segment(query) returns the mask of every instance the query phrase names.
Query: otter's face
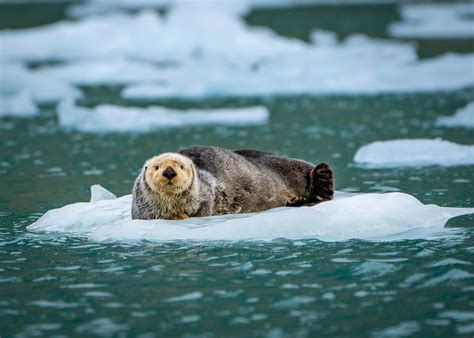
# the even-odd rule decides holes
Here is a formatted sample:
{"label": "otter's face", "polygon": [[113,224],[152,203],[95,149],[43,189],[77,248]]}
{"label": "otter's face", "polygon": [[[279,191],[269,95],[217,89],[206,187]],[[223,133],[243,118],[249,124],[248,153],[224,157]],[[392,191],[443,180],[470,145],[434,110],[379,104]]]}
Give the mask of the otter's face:
{"label": "otter's face", "polygon": [[157,193],[163,193],[176,194],[184,191],[190,187],[194,177],[193,164],[191,160],[179,154],[173,153],[165,153],[148,160],[145,164],[145,180],[151,190]]}

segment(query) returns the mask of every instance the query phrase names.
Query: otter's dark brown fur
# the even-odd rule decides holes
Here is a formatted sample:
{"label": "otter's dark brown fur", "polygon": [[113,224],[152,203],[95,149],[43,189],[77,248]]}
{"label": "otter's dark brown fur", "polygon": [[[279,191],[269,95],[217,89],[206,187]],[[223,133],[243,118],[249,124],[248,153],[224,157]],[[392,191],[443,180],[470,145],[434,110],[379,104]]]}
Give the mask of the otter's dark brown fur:
{"label": "otter's dark brown fur", "polygon": [[241,150],[233,151],[215,147],[192,147],[175,153],[178,166],[185,162],[191,166],[190,170],[184,166],[183,177],[192,172],[193,177],[188,179],[190,183],[186,187],[177,189],[175,193],[162,193],[150,188],[150,184],[154,185],[153,181],[145,179],[146,166],[135,182],[133,196],[132,217],[140,219],[175,219],[188,217],[207,216],[234,213],[256,212],[283,206],[295,206],[318,203],[332,199],[334,192],[332,168],[323,163],[316,166],[305,161],[277,156],[267,152],[251,150]]}

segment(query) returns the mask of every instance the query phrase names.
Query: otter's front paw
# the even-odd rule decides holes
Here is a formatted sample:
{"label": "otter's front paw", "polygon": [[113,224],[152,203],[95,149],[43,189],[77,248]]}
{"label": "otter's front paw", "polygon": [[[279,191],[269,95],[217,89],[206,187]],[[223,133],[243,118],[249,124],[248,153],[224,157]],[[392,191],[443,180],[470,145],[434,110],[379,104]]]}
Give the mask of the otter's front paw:
{"label": "otter's front paw", "polygon": [[287,201],[285,205],[289,207],[296,207],[304,205],[309,203],[311,201],[307,198],[302,196],[296,196],[298,197],[294,197]]}
{"label": "otter's front paw", "polygon": [[188,214],[183,213],[179,215],[178,214],[179,219],[186,219],[190,217],[187,215]]}

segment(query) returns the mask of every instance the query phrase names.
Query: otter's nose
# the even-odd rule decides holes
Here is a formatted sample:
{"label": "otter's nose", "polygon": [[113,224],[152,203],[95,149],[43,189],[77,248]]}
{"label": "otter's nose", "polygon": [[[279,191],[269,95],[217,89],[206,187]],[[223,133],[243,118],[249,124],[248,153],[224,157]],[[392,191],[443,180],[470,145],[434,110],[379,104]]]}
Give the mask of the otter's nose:
{"label": "otter's nose", "polygon": [[162,175],[165,177],[170,180],[177,175],[173,168],[169,167],[167,167],[164,171]]}

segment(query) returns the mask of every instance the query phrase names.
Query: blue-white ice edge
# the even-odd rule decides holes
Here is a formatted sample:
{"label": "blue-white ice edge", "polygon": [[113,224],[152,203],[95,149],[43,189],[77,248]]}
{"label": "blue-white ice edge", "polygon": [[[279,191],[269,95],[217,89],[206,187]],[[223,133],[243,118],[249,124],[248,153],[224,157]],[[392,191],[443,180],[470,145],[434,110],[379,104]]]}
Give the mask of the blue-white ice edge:
{"label": "blue-white ice edge", "polygon": [[456,208],[425,205],[409,194],[397,192],[385,193],[371,193],[358,195],[339,193],[334,200],[309,207],[290,208],[286,207],[255,213],[194,218],[182,220],[131,220],[131,195],[117,197],[99,185],[93,185],[91,189],[91,202],[79,202],[46,212],[42,217],[28,227],[30,231],[86,238],[93,241],[115,241],[124,242],[147,241],[158,242],[181,241],[239,241],[254,240],[267,241],[277,239],[317,239],[330,242],[354,239],[373,241],[389,241],[409,239],[430,239],[453,235],[453,228],[445,228],[446,222],[453,217],[474,213],[474,208]]}

